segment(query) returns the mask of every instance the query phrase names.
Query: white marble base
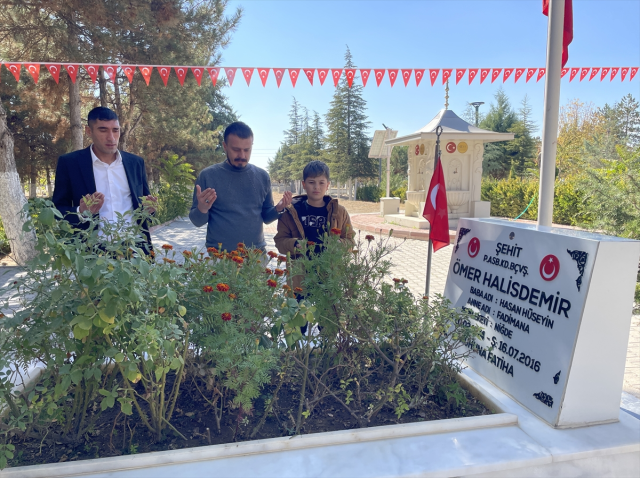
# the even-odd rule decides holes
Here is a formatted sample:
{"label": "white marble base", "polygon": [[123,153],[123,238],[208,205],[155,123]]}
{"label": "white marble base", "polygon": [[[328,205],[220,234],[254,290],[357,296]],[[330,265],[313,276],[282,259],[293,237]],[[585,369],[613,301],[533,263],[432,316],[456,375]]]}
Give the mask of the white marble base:
{"label": "white marble base", "polygon": [[7,469],[0,472],[0,478],[13,477],[49,478],[79,476],[98,478],[181,478],[210,476],[221,477],[362,477],[438,477],[471,476],[494,477],[566,476],[575,477],[640,477],[640,420],[621,409],[618,423],[565,430],[550,427],[474,372],[468,369],[463,372],[463,381],[493,409],[501,412],[493,415],[309,435],[293,438],[282,438],[75,462]]}

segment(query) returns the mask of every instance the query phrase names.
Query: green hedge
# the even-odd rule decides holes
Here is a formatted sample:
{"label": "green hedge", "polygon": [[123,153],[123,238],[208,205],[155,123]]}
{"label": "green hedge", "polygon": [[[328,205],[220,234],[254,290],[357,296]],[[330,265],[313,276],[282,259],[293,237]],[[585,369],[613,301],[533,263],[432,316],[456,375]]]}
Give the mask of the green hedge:
{"label": "green hedge", "polygon": [[357,189],[356,196],[356,200],[362,201],[375,202],[379,202],[382,195],[382,189],[375,184],[363,186]]}
{"label": "green hedge", "polygon": [[3,225],[1,218],[0,220],[0,255],[7,254],[10,252],[10,248],[9,244]]}
{"label": "green hedge", "polygon": [[[531,201],[531,205],[521,217],[523,219],[536,220],[538,213],[538,195],[539,183],[537,178],[529,179],[514,178],[497,180],[488,178],[484,178],[482,182],[481,193],[482,200],[491,202],[491,216],[515,218],[525,210]],[[584,225],[590,223],[590,219],[585,210],[585,194],[579,187],[580,179],[574,176],[556,180],[553,222],[557,224],[570,225]]]}

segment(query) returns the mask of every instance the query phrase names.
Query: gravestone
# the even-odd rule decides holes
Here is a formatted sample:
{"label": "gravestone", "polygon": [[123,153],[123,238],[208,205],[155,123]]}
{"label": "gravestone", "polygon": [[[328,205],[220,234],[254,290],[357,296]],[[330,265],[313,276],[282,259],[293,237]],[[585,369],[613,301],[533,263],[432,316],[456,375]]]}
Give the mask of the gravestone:
{"label": "gravestone", "polygon": [[623,381],[634,291],[640,250],[640,242],[568,229],[540,227],[534,225],[494,219],[460,219],[458,232],[444,294],[456,307],[465,307],[474,313],[467,323],[482,326],[482,336],[466,346],[475,351],[467,364],[550,425],[561,429],[617,421]]}

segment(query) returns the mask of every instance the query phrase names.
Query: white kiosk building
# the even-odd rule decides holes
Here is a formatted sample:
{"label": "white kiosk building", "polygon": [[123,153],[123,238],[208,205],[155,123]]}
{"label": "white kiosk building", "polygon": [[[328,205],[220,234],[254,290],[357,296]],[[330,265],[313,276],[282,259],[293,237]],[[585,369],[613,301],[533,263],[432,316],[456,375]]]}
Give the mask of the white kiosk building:
{"label": "white kiosk building", "polygon": [[[450,228],[456,229],[459,217],[472,217],[477,218],[490,216],[490,202],[481,201],[481,184],[484,143],[514,140],[514,133],[500,133],[482,129],[467,123],[446,106],[441,110],[426,126],[411,134],[387,140],[385,144],[389,146],[409,146],[408,155],[408,183],[404,216],[400,214],[385,214],[385,221],[405,226],[425,229],[429,227],[427,221],[421,217],[427,192],[433,174],[436,137],[436,127],[441,126],[443,130],[440,139],[441,157],[446,186]],[[397,207],[389,207],[388,211],[397,212]]]}

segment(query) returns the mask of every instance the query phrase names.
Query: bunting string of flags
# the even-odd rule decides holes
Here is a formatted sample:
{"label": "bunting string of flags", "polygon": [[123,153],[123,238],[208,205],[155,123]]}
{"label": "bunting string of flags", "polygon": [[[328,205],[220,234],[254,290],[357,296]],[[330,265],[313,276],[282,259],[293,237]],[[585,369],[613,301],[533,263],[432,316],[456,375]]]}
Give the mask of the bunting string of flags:
{"label": "bunting string of flags", "polygon": [[[535,77],[537,83],[543,78],[546,72],[546,68],[470,68],[416,69],[348,69],[324,68],[211,67],[193,66],[92,64],[17,62],[3,62],[3,64],[19,82],[22,66],[26,69],[37,85],[40,75],[41,65],[45,66],[54,81],[58,84],[63,67],[74,84],[81,67],[85,70],[94,84],[101,69],[111,81],[115,82],[119,68],[131,84],[137,69],[148,86],[154,69],[158,74],[166,87],[173,70],[182,87],[189,71],[191,71],[199,87],[206,70],[214,87],[222,71],[231,87],[239,70],[249,87],[255,70],[264,88],[271,73],[272,73],[279,88],[287,70],[292,86],[296,86],[301,71],[312,86],[316,75],[322,87],[328,76],[332,78],[334,86],[338,86],[339,81],[344,73],[350,88],[359,72],[363,87],[366,86],[372,71],[378,88],[386,75],[392,88],[399,76],[407,87],[413,75],[416,86],[420,85],[426,71],[433,87],[440,76],[443,85],[454,75],[456,85],[460,83],[466,75],[470,86],[478,75],[480,85],[489,77],[491,83],[501,79],[504,84],[513,74],[513,82],[517,83],[523,75],[527,83]],[[602,83],[608,76],[611,82],[620,73],[620,81],[632,81],[638,72],[639,67],[566,67],[562,69],[561,79],[568,74],[570,83],[577,77],[580,83],[588,77],[590,82],[598,77]]]}

